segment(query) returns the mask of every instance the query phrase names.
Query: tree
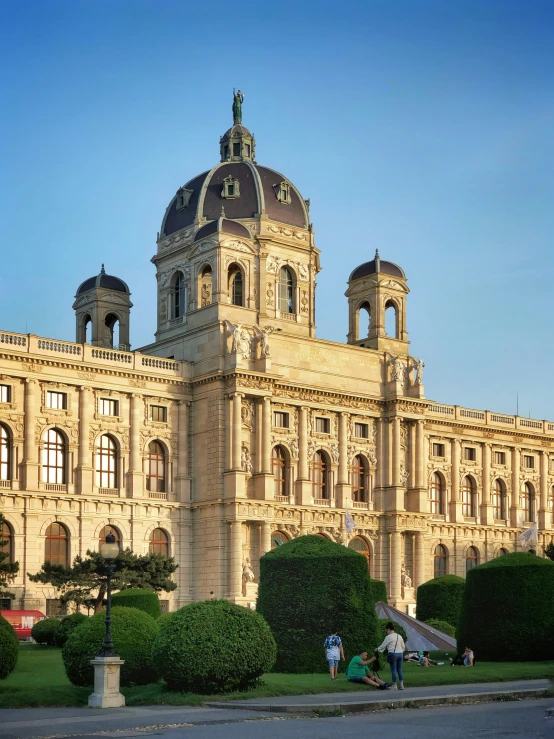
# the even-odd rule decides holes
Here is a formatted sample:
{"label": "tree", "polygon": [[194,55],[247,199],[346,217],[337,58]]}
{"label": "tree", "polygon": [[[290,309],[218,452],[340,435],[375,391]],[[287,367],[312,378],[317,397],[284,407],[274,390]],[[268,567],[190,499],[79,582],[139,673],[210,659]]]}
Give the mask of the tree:
{"label": "tree", "polygon": [[[107,587],[107,573],[106,562],[100,553],[88,550],[85,559],[77,555],[71,567],[67,568],[62,565],[45,562],[39,572],[29,576],[31,581],[52,585],[60,591],[60,600],[65,603],[72,603],[77,606],[84,605],[93,600],[95,614],[101,610]],[[114,572],[112,576],[112,589],[116,591],[128,588],[147,588],[158,592],[162,591],[171,592],[178,586],[170,579],[178,566],[173,557],[169,558],[160,553],[151,553],[144,555],[137,555],[127,548],[121,551],[114,561]]]}
{"label": "tree", "polygon": [[552,541],[544,548],[544,552],[545,556],[551,560],[554,560],[554,542]]}
{"label": "tree", "polygon": [[10,552],[4,549],[10,541],[1,539],[4,524],[6,523],[3,515],[0,512],[0,598],[5,599],[11,599],[15,598],[15,594],[3,589],[7,588],[19,570],[19,562],[10,562]]}

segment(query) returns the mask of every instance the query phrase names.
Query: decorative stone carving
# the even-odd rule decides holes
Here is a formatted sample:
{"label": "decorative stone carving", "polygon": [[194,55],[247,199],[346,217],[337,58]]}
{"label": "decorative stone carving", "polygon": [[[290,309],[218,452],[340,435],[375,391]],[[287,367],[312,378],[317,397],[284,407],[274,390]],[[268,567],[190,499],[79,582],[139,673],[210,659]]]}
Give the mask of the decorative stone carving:
{"label": "decorative stone carving", "polygon": [[251,355],[251,337],[245,328],[240,324],[235,325],[226,319],[226,325],[228,330],[232,337],[232,342],[231,353],[241,356],[245,359],[249,359]]}
{"label": "decorative stone carving", "polygon": [[401,584],[403,588],[412,588],[412,580],[408,568],[402,563],[401,572]]}
{"label": "decorative stone carving", "polygon": [[243,446],[241,452],[241,467],[243,471],[250,475],[252,474],[252,465],[251,456],[249,451],[247,447]]}
{"label": "decorative stone carving", "polygon": [[274,293],[273,288],[271,284],[267,284],[266,295],[266,302],[268,307],[273,307],[274,305]]}
{"label": "decorative stone carving", "polygon": [[260,357],[269,357],[270,355],[269,335],[275,330],[272,326],[268,326],[261,330],[257,326],[253,326],[254,335],[260,349]]}
{"label": "decorative stone carving", "polygon": [[266,263],[266,271],[270,273],[277,274],[279,268],[283,261],[281,258],[273,256],[268,256]]}
{"label": "decorative stone carving", "polygon": [[331,456],[334,463],[338,463],[339,461],[339,453],[338,444],[331,444],[330,447]]}
{"label": "decorative stone carving", "polygon": [[300,314],[309,314],[309,305],[308,290],[301,290],[300,307]]}
{"label": "decorative stone carving", "polygon": [[292,459],[298,459],[299,457],[299,451],[298,442],[296,439],[292,439],[288,442]]}
{"label": "decorative stone carving", "polygon": [[406,366],[403,360],[399,356],[395,356],[387,352],[386,356],[388,357],[387,362],[390,368],[390,379],[394,381],[405,382],[406,374]]}

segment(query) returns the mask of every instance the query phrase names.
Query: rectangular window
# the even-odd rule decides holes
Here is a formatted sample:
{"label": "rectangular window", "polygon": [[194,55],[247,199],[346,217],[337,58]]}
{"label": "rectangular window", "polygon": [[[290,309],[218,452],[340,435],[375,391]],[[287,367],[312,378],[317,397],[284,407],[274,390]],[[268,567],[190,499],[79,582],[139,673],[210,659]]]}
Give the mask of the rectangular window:
{"label": "rectangular window", "polygon": [[438,457],[445,457],[445,445],[441,443],[433,443],[432,448],[432,452],[433,456]]}
{"label": "rectangular window", "polygon": [[239,143],[233,143],[233,156],[240,156],[241,152],[241,144]]}
{"label": "rectangular window", "polygon": [[150,420],[155,422],[159,422],[166,423],[167,421],[167,407],[163,406],[152,405],[150,408]]}
{"label": "rectangular window", "polygon": [[2,384],[0,386],[0,402],[5,403],[11,403],[11,386]]}
{"label": "rectangular window", "polygon": [[245,154],[248,158],[249,157],[251,152],[251,148],[249,144],[245,144]]}
{"label": "rectangular window", "polygon": [[99,401],[99,412],[101,415],[112,416],[118,416],[118,401],[111,399],[101,398]]}
{"label": "rectangular window", "polygon": [[274,416],[273,423],[274,427],[285,428],[289,428],[289,414],[285,412],[279,412],[275,411]]}
{"label": "rectangular window", "polygon": [[465,460],[472,461],[476,461],[476,448],[469,447],[465,447],[464,450],[464,456]]}
{"label": "rectangular window", "polygon": [[234,197],[235,191],[234,184],[228,184],[227,187],[227,196],[230,197]]}
{"label": "rectangular window", "polygon": [[49,617],[63,616],[67,614],[67,604],[63,603],[58,599],[46,599],[46,616]]}
{"label": "rectangular window", "polygon": [[368,432],[368,424],[358,423],[354,423],[354,436],[358,438],[363,438],[367,439],[369,435]]}
{"label": "rectangular window", "polygon": [[495,464],[504,465],[506,464],[506,454],[505,452],[495,451],[494,454],[494,458]]}
{"label": "rectangular window", "polygon": [[67,409],[67,394],[62,392],[47,391],[46,396],[46,407],[52,409]]}
{"label": "rectangular window", "polygon": [[319,417],[315,417],[315,431],[319,433],[330,434],[330,419]]}
{"label": "rectangular window", "polygon": [[528,469],[534,469],[535,467],[535,461],[534,456],[528,455],[524,455],[524,467]]}

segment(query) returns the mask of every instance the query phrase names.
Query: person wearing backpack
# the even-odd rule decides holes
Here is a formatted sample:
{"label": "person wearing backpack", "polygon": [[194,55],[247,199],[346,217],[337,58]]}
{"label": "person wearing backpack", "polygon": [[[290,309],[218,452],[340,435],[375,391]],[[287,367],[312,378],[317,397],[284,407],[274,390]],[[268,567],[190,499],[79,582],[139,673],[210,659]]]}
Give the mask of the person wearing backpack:
{"label": "person wearing backpack", "polygon": [[387,661],[390,665],[392,678],[392,688],[404,690],[403,675],[403,654],[406,648],[404,641],[401,635],[395,632],[394,624],[391,621],[386,624],[387,635],[382,644],[378,647],[378,651],[382,653],[387,649]]}

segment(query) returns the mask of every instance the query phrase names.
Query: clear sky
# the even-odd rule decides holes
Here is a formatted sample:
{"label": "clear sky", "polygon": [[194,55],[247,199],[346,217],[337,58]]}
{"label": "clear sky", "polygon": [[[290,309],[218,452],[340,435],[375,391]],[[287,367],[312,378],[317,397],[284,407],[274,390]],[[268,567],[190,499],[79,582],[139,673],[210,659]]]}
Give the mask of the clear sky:
{"label": "clear sky", "polygon": [[0,45],[3,109],[0,119],[0,249],[0,328],[71,340],[75,338],[72,303],[77,286],[105,263],[107,272],[122,277],[132,289],[131,341],[135,348],[154,340],[156,285],[151,259],[164,212],[177,187],[219,161],[218,137],[231,125],[232,88],[246,91],[242,122],[257,136],[257,160],[286,174],[310,201],[323,270],[317,278],[317,336],[343,342],[347,331],[346,281],[351,270],[380,251],[381,257],[401,264],[409,279],[408,325],[412,354],[425,359],[427,397],[442,402],[513,413],[518,392],[520,414],[554,420],[552,314],[554,203],[554,3],[550,0],[341,0],[297,0],[194,3],[190,0],[4,0],[0,5]]}

